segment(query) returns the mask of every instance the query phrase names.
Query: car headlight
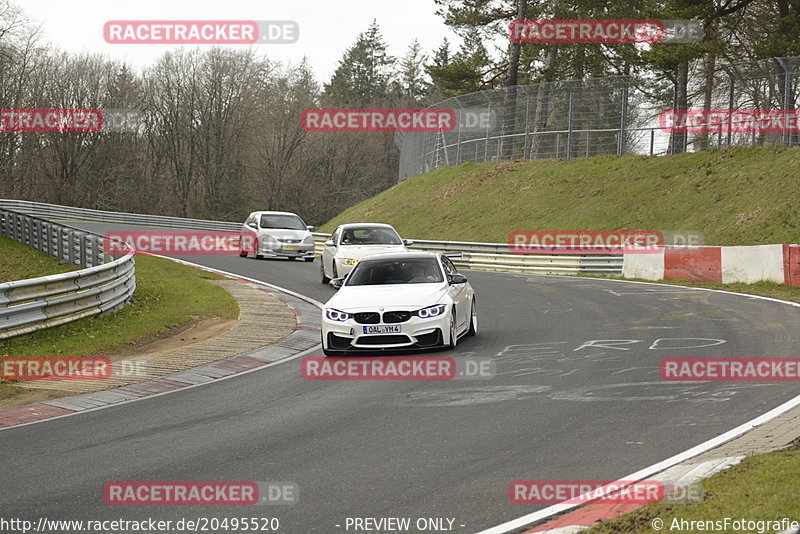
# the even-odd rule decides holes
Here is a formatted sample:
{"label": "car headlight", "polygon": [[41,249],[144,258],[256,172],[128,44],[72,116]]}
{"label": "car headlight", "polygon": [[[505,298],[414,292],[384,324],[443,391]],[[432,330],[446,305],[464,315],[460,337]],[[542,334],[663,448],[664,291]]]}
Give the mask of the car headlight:
{"label": "car headlight", "polygon": [[357,259],[347,258],[340,258],[339,261],[344,265],[351,266],[356,264],[358,260]]}
{"label": "car headlight", "polygon": [[306,237],[303,242],[305,244],[314,244],[314,239],[312,235],[310,235]]}
{"label": "car headlight", "polygon": [[326,315],[329,320],[343,322],[347,320],[352,317],[352,314],[334,309],[330,308],[326,310]]}
{"label": "car headlight", "polygon": [[436,317],[444,313],[446,306],[445,304],[440,304],[438,305],[430,306],[413,312],[413,315],[416,315],[421,318],[429,318]]}

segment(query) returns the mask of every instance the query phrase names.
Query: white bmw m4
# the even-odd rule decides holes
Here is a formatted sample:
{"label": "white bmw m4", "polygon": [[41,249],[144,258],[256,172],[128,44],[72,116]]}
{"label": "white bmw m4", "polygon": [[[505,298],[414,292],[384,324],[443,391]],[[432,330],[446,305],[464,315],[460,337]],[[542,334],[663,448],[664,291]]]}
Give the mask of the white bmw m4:
{"label": "white bmw m4", "polygon": [[328,356],[367,351],[375,352],[444,347],[454,348],[460,336],[477,334],[478,325],[476,301],[473,289],[464,275],[459,273],[449,258],[439,253],[431,252],[375,253],[362,259],[346,277],[334,280],[330,284],[340,290],[324,305],[321,328],[323,351]]}

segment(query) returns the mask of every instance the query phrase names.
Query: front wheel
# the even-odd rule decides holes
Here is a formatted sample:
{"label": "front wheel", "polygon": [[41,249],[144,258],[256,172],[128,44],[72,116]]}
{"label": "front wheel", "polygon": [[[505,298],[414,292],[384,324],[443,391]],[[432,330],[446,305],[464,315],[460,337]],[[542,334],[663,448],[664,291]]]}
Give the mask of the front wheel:
{"label": "front wheel", "polygon": [[469,329],[466,335],[469,336],[475,336],[478,331],[478,320],[476,306],[474,299],[471,306],[471,313],[470,324]]}
{"label": "front wheel", "polygon": [[450,326],[450,338],[448,346],[449,349],[455,349],[457,345],[456,322],[455,314],[454,311],[451,315]]}
{"label": "front wheel", "polygon": [[324,267],[324,263],[325,262],[321,261],[320,262],[321,283],[327,285],[330,281],[331,280],[328,276],[327,278]]}

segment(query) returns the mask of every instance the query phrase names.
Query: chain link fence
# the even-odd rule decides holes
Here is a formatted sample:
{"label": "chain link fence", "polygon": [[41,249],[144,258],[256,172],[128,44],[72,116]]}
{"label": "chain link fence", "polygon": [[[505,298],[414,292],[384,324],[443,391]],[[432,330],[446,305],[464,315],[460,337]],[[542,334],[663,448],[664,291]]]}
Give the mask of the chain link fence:
{"label": "chain link fence", "polygon": [[[660,155],[727,146],[778,144],[797,146],[798,138],[796,119],[793,131],[741,131],[729,122],[703,132],[675,133],[658,121],[662,112],[678,108],[675,80],[617,76],[548,82],[482,91],[451,98],[430,107],[454,110],[457,118],[456,128],[450,131],[416,133],[398,132],[394,140],[400,151],[399,179],[403,180],[439,168],[457,166],[465,162],[482,162],[518,159],[564,159],[623,154]],[[718,66],[704,70],[700,64],[689,74],[687,110],[794,110],[798,96],[797,78],[800,74],[800,56]]]}

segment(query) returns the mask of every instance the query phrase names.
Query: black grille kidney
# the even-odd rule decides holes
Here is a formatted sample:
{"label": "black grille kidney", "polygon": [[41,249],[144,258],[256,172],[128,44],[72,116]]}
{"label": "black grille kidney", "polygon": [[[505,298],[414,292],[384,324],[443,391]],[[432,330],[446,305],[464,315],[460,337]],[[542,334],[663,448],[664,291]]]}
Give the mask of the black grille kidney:
{"label": "black grille kidney", "polygon": [[389,312],[385,312],[383,315],[383,321],[386,323],[401,323],[409,320],[411,316],[411,312],[407,311],[393,311]]}
{"label": "black grille kidney", "polygon": [[376,312],[362,312],[360,313],[355,313],[354,318],[357,323],[364,324],[376,324],[380,322],[380,315]]}

